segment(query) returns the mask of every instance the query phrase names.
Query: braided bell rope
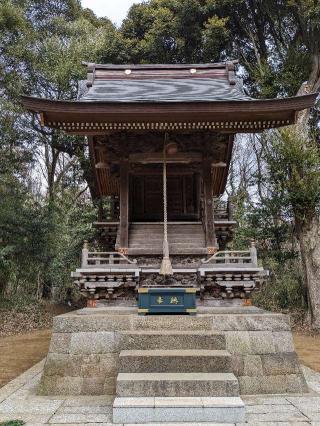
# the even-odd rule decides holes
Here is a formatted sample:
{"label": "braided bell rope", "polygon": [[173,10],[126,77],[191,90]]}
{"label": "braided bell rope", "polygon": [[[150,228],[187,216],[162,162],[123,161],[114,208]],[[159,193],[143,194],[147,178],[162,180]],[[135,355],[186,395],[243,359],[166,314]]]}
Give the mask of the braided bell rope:
{"label": "braided bell rope", "polygon": [[167,156],[166,149],[167,151],[168,132],[165,135],[164,147],[163,152],[163,198],[164,220],[164,227],[163,250],[163,258],[160,270],[160,275],[173,275],[172,267],[170,259],[168,237],[168,228],[167,195]]}

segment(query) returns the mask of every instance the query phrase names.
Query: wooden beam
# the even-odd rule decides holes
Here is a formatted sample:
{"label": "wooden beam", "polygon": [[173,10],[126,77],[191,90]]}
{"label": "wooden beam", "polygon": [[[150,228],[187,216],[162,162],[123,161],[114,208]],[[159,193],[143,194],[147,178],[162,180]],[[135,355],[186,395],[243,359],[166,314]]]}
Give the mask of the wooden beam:
{"label": "wooden beam", "polygon": [[94,137],[88,135],[87,137],[89,149],[89,154],[90,164],[93,171],[94,177],[94,182],[97,194],[97,198],[101,198],[103,193],[102,191],[101,184],[97,171],[95,168],[95,163],[96,165],[97,159],[95,149],[95,145],[96,141]]}
{"label": "wooden beam", "polygon": [[[203,158],[202,153],[194,152],[181,152],[167,157],[167,163],[182,163],[187,164],[193,162],[202,162]],[[149,164],[150,163],[163,163],[163,152],[155,152],[153,153],[134,153],[129,156],[129,161],[135,163]]]}
{"label": "wooden beam", "polygon": [[210,252],[217,248],[217,243],[214,225],[214,217],[213,194],[213,186],[211,168],[211,160],[203,160],[203,177],[204,199],[204,213],[206,240],[206,245]]}
{"label": "wooden beam", "polygon": [[120,246],[119,251],[125,254],[127,253],[129,241],[128,240],[129,218],[129,164],[128,160],[121,160],[120,165]]}

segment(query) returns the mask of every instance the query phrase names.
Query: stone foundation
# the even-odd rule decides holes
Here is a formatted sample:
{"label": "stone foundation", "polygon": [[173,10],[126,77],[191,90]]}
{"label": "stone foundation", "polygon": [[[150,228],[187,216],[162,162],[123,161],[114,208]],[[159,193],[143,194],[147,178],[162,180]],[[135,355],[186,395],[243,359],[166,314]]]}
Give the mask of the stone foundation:
{"label": "stone foundation", "polygon": [[138,317],[136,308],[118,307],[102,307],[94,309],[84,309],[56,317],[54,323],[51,343],[39,389],[40,395],[115,395],[115,388],[119,365],[119,352],[126,349],[127,339],[125,331],[136,330],[188,330],[197,331],[214,330],[224,333],[226,340],[226,350],[231,353],[232,369],[239,382],[241,394],[282,393],[297,393],[306,392],[307,388],[293,344],[292,335],[288,316],[270,313],[253,307],[200,307],[198,316],[152,316]]}

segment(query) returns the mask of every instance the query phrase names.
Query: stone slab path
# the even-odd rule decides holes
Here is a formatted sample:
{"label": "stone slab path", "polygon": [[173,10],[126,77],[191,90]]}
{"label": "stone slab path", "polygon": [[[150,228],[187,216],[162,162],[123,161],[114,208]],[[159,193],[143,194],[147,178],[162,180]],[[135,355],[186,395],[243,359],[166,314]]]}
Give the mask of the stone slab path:
{"label": "stone slab path", "polygon": [[[112,405],[114,397],[110,396],[95,396],[87,397],[83,396],[73,397],[40,397],[36,395],[36,388],[39,382],[44,363],[43,360],[0,389],[0,423],[16,419],[24,420],[27,426],[36,426],[43,425],[60,426],[64,425],[73,426],[113,426],[112,419]],[[309,425],[320,426],[320,373],[316,373],[305,366],[304,371],[310,390],[310,394],[298,395],[262,395],[244,396],[243,399],[246,405],[246,423],[235,426],[285,426],[289,425],[298,426]],[[184,426],[213,426],[218,424],[210,423],[171,423],[154,424],[151,426]]]}

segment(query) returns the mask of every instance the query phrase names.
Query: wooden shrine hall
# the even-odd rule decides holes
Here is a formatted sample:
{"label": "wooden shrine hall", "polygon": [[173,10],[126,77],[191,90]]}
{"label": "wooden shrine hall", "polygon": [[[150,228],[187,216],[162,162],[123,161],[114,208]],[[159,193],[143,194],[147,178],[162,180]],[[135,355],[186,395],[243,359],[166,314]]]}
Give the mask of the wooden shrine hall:
{"label": "wooden shrine hall", "polygon": [[[230,298],[235,297],[247,298],[260,281],[264,269],[258,266],[256,250],[253,244],[247,251],[228,251],[226,246],[232,239],[235,222],[232,218],[232,203],[222,203],[219,199],[225,190],[235,135],[239,133],[254,133],[294,124],[299,111],[312,107],[317,94],[282,99],[260,100],[252,99],[246,94],[241,81],[235,74],[236,61],[193,65],[110,65],[86,64],[88,71],[87,80],[80,82],[79,99],[74,101],[55,101],[23,96],[24,107],[40,115],[42,125],[76,135],[87,136],[97,190],[103,201],[99,219],[95,224],[100,236],[101,251],[90,251],[87,242],[84,246],[81,267],[73,275],[82,293],[92,300],[112,298],[140,287],[159,286],[165,281],[167,286],[194,287],[201,293],[206,291],[214,297]],[[174,274],[168,278],[159,275],[164,239],[167,243]]]}

